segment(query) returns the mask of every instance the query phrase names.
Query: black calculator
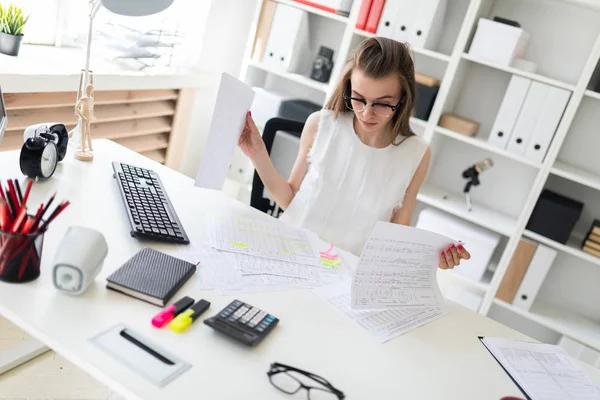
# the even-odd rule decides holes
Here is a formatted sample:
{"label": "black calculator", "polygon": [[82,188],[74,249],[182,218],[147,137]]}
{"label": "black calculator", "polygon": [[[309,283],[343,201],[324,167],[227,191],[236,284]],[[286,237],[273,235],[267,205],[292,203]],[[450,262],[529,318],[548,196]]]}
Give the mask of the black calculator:
{"label": "black calculator", "polygon": [[251,305],[238,300],[234,300],[216,315],[204,320],[204,323],[212,328],[229,336],[249,346],[253,346],[260,342],[277,324],[280,320],[273,316]]}

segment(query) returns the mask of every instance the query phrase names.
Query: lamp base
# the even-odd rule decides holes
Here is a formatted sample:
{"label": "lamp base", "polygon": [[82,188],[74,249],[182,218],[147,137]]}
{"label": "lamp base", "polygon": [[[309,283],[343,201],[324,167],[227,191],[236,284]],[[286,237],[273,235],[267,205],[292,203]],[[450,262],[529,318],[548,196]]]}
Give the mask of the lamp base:
{"label": "lamp base", "polygon": [[74,156],[77,160],[85,162],[89,162],[93,161],[94,155],[93,151],[89,150],[83,151],[79,150],[74,153]]}

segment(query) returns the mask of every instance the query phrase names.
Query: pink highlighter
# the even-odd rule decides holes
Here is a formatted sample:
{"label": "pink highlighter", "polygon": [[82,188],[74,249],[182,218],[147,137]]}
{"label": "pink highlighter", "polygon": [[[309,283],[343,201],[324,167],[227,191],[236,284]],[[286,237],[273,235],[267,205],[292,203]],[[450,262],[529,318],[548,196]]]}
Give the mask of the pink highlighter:
{"label": "pink highlighter", "polygon": [[158,328],[162,328],[166,325],[177,316],[194,304],[195,300],[192,298],[186,296],[179,300],[175,303],[158,313],[152,320],[152,325]]}

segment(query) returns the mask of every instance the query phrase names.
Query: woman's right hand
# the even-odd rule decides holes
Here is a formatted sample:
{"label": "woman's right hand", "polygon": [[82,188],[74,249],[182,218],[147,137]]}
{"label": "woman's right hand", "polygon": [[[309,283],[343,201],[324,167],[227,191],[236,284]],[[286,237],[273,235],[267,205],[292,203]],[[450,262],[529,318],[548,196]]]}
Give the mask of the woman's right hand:
{"label": "woman's right hand", "polygon": [[262,137],[251,116],[249,111],[246,116],[246,122],[238,142],[238,145],[245,155],[252,160],[254,160],[258,154],[265,153],[266,155],[266,147]]}

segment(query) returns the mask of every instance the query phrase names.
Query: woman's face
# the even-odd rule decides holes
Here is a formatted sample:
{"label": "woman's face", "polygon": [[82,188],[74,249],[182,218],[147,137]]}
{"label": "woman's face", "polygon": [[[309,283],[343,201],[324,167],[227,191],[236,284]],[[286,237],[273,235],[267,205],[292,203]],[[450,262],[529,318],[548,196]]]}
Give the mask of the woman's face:
{"label": "woman's face", "polygon": [[[368,76],[358,69],[354,69],[350,77],[352,90],[350,94],[355,115],[363,129],[368,132],[376,132],[382,130],[386,125],[392,121],[392,116],[394,112],[389,106],[396,107],[401,99],[401,85],[399,79],[394,75],[389,75],[383,78],[379,78],[375,79]],[[357,111],[364,107],[364,103],[358,100],[366,101],[368,104],[363,111]],[[375,107],[371,106],[375,103]]]}

